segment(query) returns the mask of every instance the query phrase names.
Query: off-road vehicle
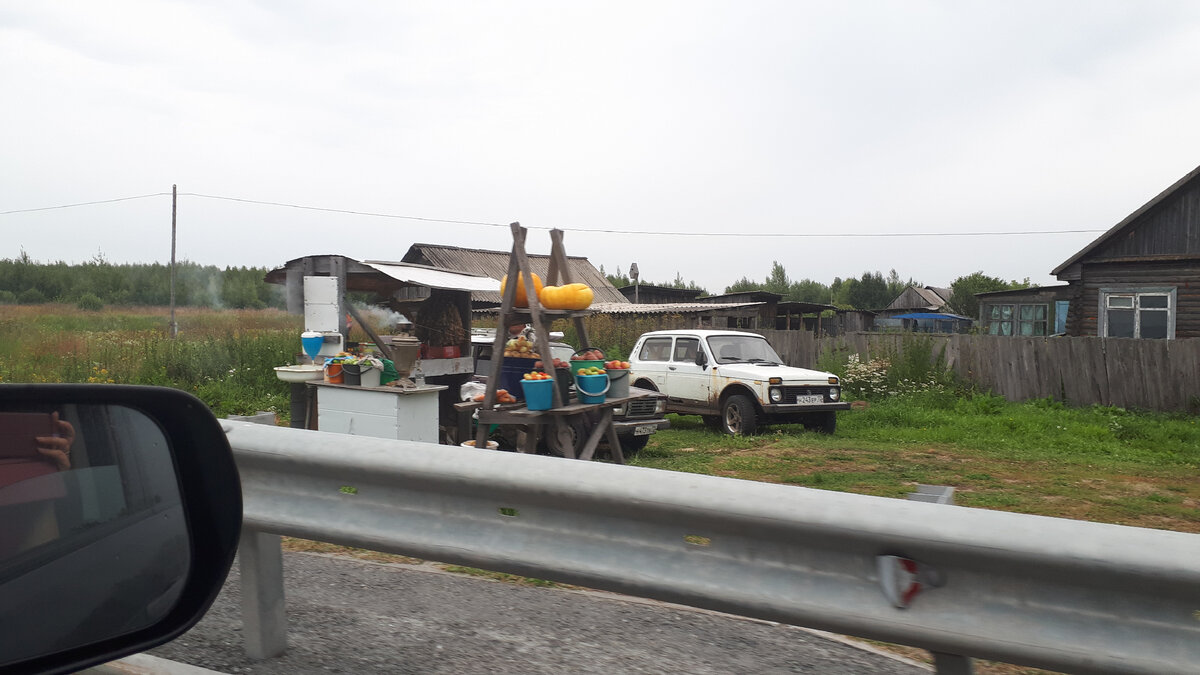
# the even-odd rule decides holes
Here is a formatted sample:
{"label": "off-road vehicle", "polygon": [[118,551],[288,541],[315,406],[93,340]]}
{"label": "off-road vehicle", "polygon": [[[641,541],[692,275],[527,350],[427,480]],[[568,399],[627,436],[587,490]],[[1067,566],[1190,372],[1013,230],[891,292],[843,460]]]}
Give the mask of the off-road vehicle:
{"label": "off-road vehicle", "polygon": [[842,400],[838,377],[831,373],[787,366],[763,336],[753,333],[722,330],[668,330],[645,333],[639,338],[630,357],[634,387],[657,390],[667,395],[667,412],[701,415],[708,425],[734,435],[752,435],[762,422],[801,423],[808,429],[832,434],[836,428],[836,411],[849,409],[850,405]]}

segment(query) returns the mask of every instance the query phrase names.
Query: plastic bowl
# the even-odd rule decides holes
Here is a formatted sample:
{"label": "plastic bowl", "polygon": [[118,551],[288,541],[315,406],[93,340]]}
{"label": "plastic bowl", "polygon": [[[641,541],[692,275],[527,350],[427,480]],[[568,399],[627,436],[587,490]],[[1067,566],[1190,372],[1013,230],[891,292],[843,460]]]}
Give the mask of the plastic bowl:
{"label": "plastic bowl", "polygon": [[323,367],[319,365],[307,364],[294,365],[275,367],[276,376],[281,380],[289,382],[302,382],[319,379],[323,379]]}

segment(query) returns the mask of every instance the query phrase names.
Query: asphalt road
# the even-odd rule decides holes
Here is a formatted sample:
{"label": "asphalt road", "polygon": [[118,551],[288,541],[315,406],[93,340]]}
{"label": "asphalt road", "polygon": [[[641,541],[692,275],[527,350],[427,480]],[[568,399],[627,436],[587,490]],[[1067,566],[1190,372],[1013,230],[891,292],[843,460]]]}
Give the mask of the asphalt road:
{"label": "asphalt road", "polygon": [[598,592],[524,586],[437,571],[430,566],[387,564],[317,554],[285,553],[285,581],[289,622],[289,651],[283,656],[260,662],[250,661],[242,651],[239,579],[237,565],[208,615],[187,634],[150,652],[156,656],[228,673],[294,674],[315,672],[356,673],[488,673],[521,675],[575,673],[724,673],[929,674],[928,669],[797,628]]}

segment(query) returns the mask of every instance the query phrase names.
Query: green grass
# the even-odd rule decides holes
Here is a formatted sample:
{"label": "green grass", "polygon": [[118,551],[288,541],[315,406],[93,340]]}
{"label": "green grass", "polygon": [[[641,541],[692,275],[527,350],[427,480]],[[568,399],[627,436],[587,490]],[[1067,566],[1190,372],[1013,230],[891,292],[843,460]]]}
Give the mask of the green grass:
{"label": "green grass", "polygon": [[1195,532],[1200,532],[1200,490],[1194,477],[1200,465],[1200,427],[1195,416],[1142,413],[1107,407],[1072,408],[1050,401],[1011,403],[990,395],[929,392],[877,401],[865,409],[840,413],[837,434],[830,436],[805,431],[799,425],[768,425],[754,437],[734,438],[706,429],[695,416],[671,415],[672,429],[657,433],[632,462],[641,466],[796,485],[813,488],[903,498],[919,483],[954,486],[956,503],[968,506]]}

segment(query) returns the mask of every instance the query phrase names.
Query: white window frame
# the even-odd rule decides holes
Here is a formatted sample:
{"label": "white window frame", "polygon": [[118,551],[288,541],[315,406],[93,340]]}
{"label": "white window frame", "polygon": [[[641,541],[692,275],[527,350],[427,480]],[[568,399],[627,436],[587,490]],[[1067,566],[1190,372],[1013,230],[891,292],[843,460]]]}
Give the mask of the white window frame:
{"label": "white window frame", "polygon": [[1099,289],[1097,324],[1097,335],[1108,338],[1108,320],[1109,298],[1113,296],[1133,296],[1133,301],[1131,307],[1122,309],[1129,309],[1133,311],[1134,321],[1134,339],[1141,339],[1140,320],[1142,311],[1155,311],[1141,308],[1139,300],[1141,296],[1166,296],[1168,300],[1167,307],[1163,310],[1168,314],[1166,339],[1175,339],[1177,311],[1177,287],[1141,286],[1125,286],[1123,287],[1103,287]]}

